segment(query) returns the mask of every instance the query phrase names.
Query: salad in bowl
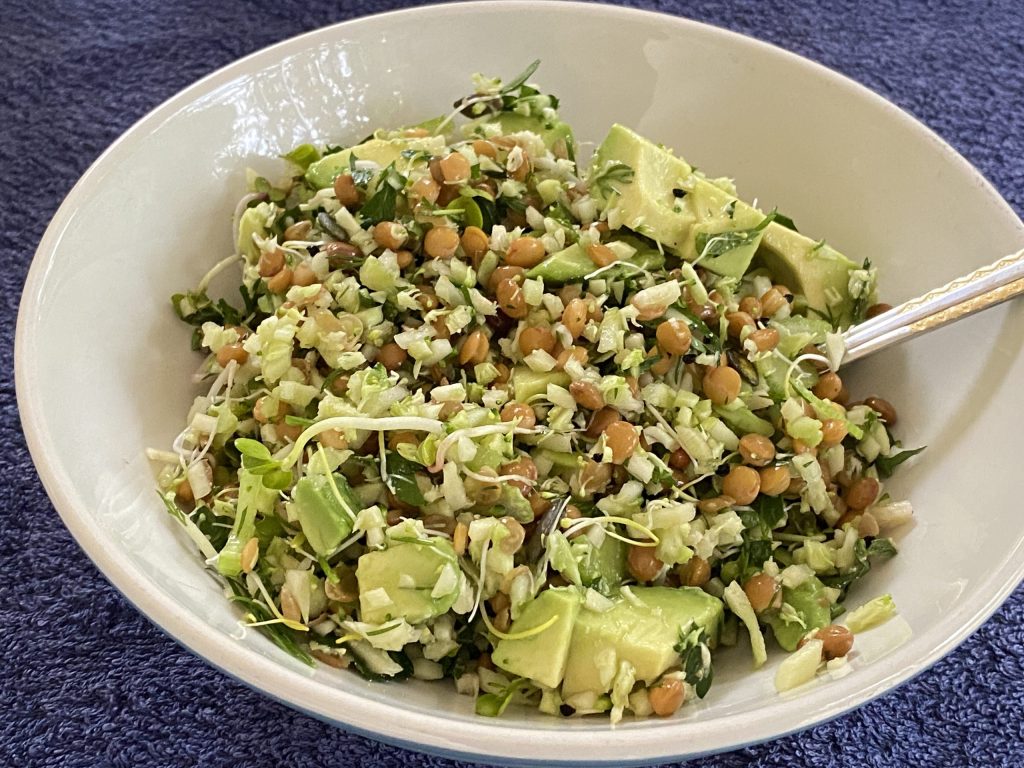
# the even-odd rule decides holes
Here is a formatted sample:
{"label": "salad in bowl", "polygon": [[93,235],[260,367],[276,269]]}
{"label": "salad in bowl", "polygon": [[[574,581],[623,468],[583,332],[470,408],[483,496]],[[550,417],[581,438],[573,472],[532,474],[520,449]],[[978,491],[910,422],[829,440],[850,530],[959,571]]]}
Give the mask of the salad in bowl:
{"label": "salad in bowl", "polygon": [[[477,713],[496,717],[513,701],[553,715],[667,716],[710,691],[715,656],[747,636],[755,667],[765,663],[769,640],[790,654],[775,676],[780,692],[843,668],[862,633],[895,614],[892,598],[883,594],[847,612],[849,586],[897,550],[886,533],[912,518],[910,503],[889,497],[884,482],[910,455],[892,436],[897,411],[878,396],[855,402],[835,370],[842,355],[841,330],[878,312],[874,269],[801,232],[788,217],[743,201],[731,179],[712,177],[625,126],[614,124],[589,158],[584,156],[554,97],[529,83],[537,64],[507,82],[479,76],[451,113],[416,125],[384,128],[352,146],[300,146],[286,156],[292,173],[274,181],[252,174],[232,221],[236,252],[214,266],[195,290],[173,296],[174,311],[192,326],[202,388],[170,450],[153,450],[161,496],[249,624],[294,656],[383,680],[449,680],[455,692],[475,696]],[[238,301],[208,295],[214,276],[241,267]]]}

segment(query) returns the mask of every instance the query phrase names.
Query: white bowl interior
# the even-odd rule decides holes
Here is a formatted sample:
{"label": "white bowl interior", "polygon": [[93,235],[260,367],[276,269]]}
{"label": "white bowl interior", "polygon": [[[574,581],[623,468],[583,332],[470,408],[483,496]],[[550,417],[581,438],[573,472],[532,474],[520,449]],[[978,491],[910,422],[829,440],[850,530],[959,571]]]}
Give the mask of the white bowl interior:
{"label": "white bowl interior", "polygon": [[[869,257],[881,267],[884,299],[901,301],[1008,252],[1024,243],[1024,226],[987,183],[946,145],[898,110],[837,75],[774,48],[692,22],[600,6],[480,3],[404,12],[343,24],[271,48],[213,75],[152,113],[100,159],[68,197],[42,242],[26,289],[18,331],[18,391],[27,435],[43,480],[69,528],[112,581],[156,622],[216,665],[298,707],[390,740],[507,761],[644,761],[722,749],[803,727],[862,702],[938,658],[977,625],[1017,583],[1024,568],[1024,531],[1010,483],[991,482],[993,465],[1006,467],[1024,397],[1016,383],[1024,378],[1024,304],[1007,305],[859,365],[851,371],[854,395],[882,394],[897,405],[904,444],[931,446],[890,485],[892,493],[912,499],[920,522],[901,536],[902,554],[865,578],[850,602],[890,590],[904,620],[865,638],[852,674],[777,701],[772,690],[773,665],[752,675],[745,649],[721,655],[710,698],[670,721],[628,722],[612,730],[601,720],[557,721],[518,711],[492,722],[473,717],[471,701],[444,684],[377,685],[327,668],[309,671],[239,624],[239,617],[160,504],[143,450],[170,444],[196,391],[188,379],[199,360],[188,348],[189,330],[174,317],[167,297],[194,284],[209,266],[231,252],[230,220],[248,165],[275,175],[285,166],[272,158],[303,141],[353,142],[379,126],[414,122],[444,111],[469,88],[468,74],[480,68],[510,77],[537,56],[544,61],[535,78],[563,99],[562,110],[582,141],[597,142],[613,120],[669,145],[710,173],[737,177],[741,193],[793,216],[802,230],[828,240],[855,259]],[[487,56],[464,42],[486,39]]]}

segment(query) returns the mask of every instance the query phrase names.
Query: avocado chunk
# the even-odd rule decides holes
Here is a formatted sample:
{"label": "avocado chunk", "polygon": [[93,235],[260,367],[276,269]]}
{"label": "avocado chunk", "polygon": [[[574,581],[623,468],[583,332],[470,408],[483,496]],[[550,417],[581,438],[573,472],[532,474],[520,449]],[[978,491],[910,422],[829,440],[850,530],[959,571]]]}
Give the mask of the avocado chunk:
{"label": "avocado chunk", "polygon": [[583,584],[607,595],[617,590],[625,578],[627,566],[628,545],[620,540],[607,535],[599,547],[591,547],[589,555],[580,565],[580,576]]}
{"label": "avocado chunk", "polygon": [[[735,232],[733,247],[702,259],[701,266],[720,275],[739,277],[759,263],[768,268],[777,280],[805,297],[807,307],[833,319],[835,325],[848,325],[852,320],[852,300],[849,294],[849,277],[856,264],[831,247],[772,221],[758,231],[766,218],[762,212],[737,198],[730,190],[696,173],[686,161],[620,125],[614,125],[595,155],[590,177],[592,181],[614,164],[626,165],[631,171],[629,179],[597,184],[592,193],[605,211],[610,227],[622,226],[654,239],[679,257],[691,261],[699,257],[713,236]],[[718,240],[722,248],[731,241]]]}
{"label": "avocado chunk", "polygon": [[344,476],[334,475],[335,486],[338,491],[337,496],[328,478],[324,475],[304,476],[297,482],[292,493],[292,506],[304,535],[316,554],[322,556],[330,556],[346,537],[351,533],[355,515],[364,507],[350,490]]}
{"label": "avocado chunk", "polygon": [[570,376],[563,371],[537,372],[526,366],[518,366],[513,369],[511,377],[513,396],[519,402],[527,402],[530,398],[546,393],[548,384],[554,384],[566,388],[570,382]]}
{"label": "avocado chunk", "polygon": [[831,607],[824,591],[824,585],[818,578],[811,576],[795,588],[783,587],[782,596],[784,604],[789,604],[806,626],[794,621],[786,622],[779,613],[767,619],[777,641],[782,648],[791,652],[795,650],[800,639],[807,633],[828,625],[831,621]]}
{"label": "avocado chunk", "polygon": [[825,243],[813,241],[806,236],[773,222],[765,229],[756,258],[772,273],[776,280],[804,297],[807,307],[833,320],[835,326],[847,326],[853,322],[852,311],[853,301],[849,292],[850,274],[858,265]]}
{"label": "avocado chunk", "polygon": [[685,161],[621,125],[615,123],[595,154],[590,174],[592,181],[617,163],[627,166],[631,173],[628,181],[612,181],[592,189],[600,205],[604,206],[610,226],[614,229],[623,226],[653,239],[672,250],[682,248],[696,222],[693,211],[682,203],[686,188],[693,175],[693,168]]}
{"label": "avocado chunk", "polygon": [[553,149],[558,141],[563,141],[570,158],[574,155],[574,138],[571,127],[557,118],[547,119],[540,115],[533,115],[527,116],[512,112],[502,112],[496,115],[484,117],[467,125],[463,130],[466,135],[472,135],[478,127],[484,124],[498,124],[501,128],[501,133],[505,135],[523,132],[531,132],[539,135],[548,149]]}
{"label": "avocado chunk", "polygon": [[609,691],[620,661],[628,661],[635,669],[636,679],[651,682],[680,660],[674,646],[679,642],[681,630],[693,623],[707,632],[713,643],[716,639],[723,619],[723,607],[721,601],[697,588],[631,587],[637,605],[621,596],[616,598],[613,608],[601,613],[582,609],[577,617],[562,686],[563,698],[589,690],[599,694]]}
{"label": "avocado chunk", "polygon": [[575,587],[549,588],[524,607],[522,614],[514,621],[509,631],[510,635],[518,635],[541,626],[554,619],[551,625],[542,631],[528,637],[500,640],[492,652],[492,661],[500,668],[515,675],[531,679],[551,688],[557,687],[563,679],[574,627],[580,609],[581,599],[578,591]]}
{"label": "avocado chunk", "polygon": [[[361,621],[378,624],[401,617],[411,623],[419,623],[444,613],[452,607],[459,593],[459,568],[457,558],[451,544],[439,537],[426,541],[394,542],[385,550],[367,552],[359,558],[356,573],[359,589]],[[436,596],[438,582],[453,584],[451,588]]]}
{"label": "avocado chunk", "polygon": [[[547,284],[560,284],[580,280],[599,268],[580,245],[576,243],[550,255],[526,273],[530,279],[541,278]],[[611,249],[620,251],[623,256],[622,261],[649,270],[660,268],[664,263],[664,256],[657,250],[644,243],[638,238],[626,236],[607,244]]]}
{"label": "avocado chunk", "polygon": [[408,169],[410,160],[402,155],[403,151],[410,150],[441,154],[445,145],[445,140],[441,135],[421,138],[372,139],[355,146],[326,156],[310,165],[306,172],[306,179],[313,187],[318,189],[330,186],[336,177],[350,169],[350,157],[354,155],[356,159],[372,161],[382,168],[394,163],[397,170],[402,172]]}

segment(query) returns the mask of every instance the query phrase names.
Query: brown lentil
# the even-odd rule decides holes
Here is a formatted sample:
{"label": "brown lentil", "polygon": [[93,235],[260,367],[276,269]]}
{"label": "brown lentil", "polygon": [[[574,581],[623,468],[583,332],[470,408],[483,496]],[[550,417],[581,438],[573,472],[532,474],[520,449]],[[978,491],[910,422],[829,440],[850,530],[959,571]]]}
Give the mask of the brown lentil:
{"label": "brown lentil", "polygon": [[308,262],[302,262],[295,267],[293,271],[292,284],[297,286],[304,287],[311,285],[318,282],[317,276]]}
{"label": "brown lentil", "polygon": [[216,354],[217,363],[222,367],[226,367],[230,361],[234,360],[240,365],[244,364],[248,359],[249,354],[244,348],[241,343],[230,343],[221,347]]}
{"label": "brown lentil", "polygon": [[678,569],[681,582],[684,586],[698,587],[702,587],[710,580],[710,566],[707,560],[697,555],[693,555]]}
{"label": "brown lentil", "polygon": [[754,433],[749,433],[740,439],[738,449],[746,464],[756,467],[764,467],[774,459],[776,452],[774,444],[770,438]]}
{"label": "brown lentil", "polygon": [[893,405],[888,401],[878,397],[872,396],[865,399],[864,404],[876,412],[886,425],[891,426],[897,424],[897,414]]}
{"label": "brown lentil", "polygon": [[743,589],[755,612],[760,613],[767,609],[772,603],[778,588],[775,579],[764,573],[759,573],[750,578],[747,582],[743,584]]}
{"label": "brown lentil", "polygon": [[395,251],[403,245],[407,239],[407,235],[404,231],[404,227],[397,222],[389,221],[382,221],[374,225],[372,234],[375,242],[381,247]]}
{"label": "brown lentil", "polygon": [[656,337],[658,345],[664,352],[670,355],[683,355],[688,352],[692,343],[692,333],[686,321],[675,318],[664,321],[657,326]]}
{"label": "brown lentil", "polygon": [[390,342],[381,347],[377,356],[377,361],[390,371],[398,370],[408,357],[407,351],[394,342]]}
{"label": "brown lentil", "polygon": [[453,152],[440,160],[440,168],[445,184],[462,184],[470,178],[471,172],[471,166],[469,160],[463,155],[457,152]]}
{"label": "brown lentil", "polygon": [[846,437],[848,432],[847,427],[844,421],[837,419],[826,419],[822,421],[822,444],[826,446],[833,446],[839,444]]}
{"label": "brown lentil", "polygon": [[481,228],[474,226],[469,226],[464,231],[461,237],[461,245],[466,256],[472,260],[474,264],[478,264],[481,259],[485,256],[489,247],[489,239],[487,235]]}
{"label": "brown lentil", "polygon": [[423,245],[424,251],[429,257],[437,259],[449,259],[454,255],[460,243],[460,239],[457,231],[451,228],[442,226],[434,226],[426,234]]}
{"label": "brown lentil", "polygon": [[490,346],[488,336],[481,330],[477,329],[468,335],[460,348],[458,357],[460,365],[464,366],[471,365],[476,365],[484,362],[488,356]]}
{"label": "brown lentil", "polygon": [[779,331],[773,328],[765,328],[752,331],[747,338],[753,343],[759,352],[765,352],[773,350],[777,347],[780,341],[780,336]]}
{"label": "brown lentil", "polygon": [[611,451],[613,464],[623,464],[635,451],[639,443],[639,438],[634,427],[626,421],[613,421],[604,430],[605,444]]}
{"label": "brown lentil", "polygon": [[760,297],[760,301],[762,310],[762,316],[767,317],[772,317],[788,303],[785,297],[776,288],[771,288]]}
{"label": "brown lentil", "polygon": [[491,142],[483,140],[474,140],[471,145],[474,152],[479,156],[485,156],[493,159],[497,157],[497,149]]}
{"label": "brown lentil", "polygon": [[278,294],[286,293],[292,282],[292,278],[293,274],[291,268],[285,267],[278,272],[266,281],[267,288],[271,293]]}
{"label": "brown lentil", "polygon": [[709,367],[704,374],[703,385],[705,395],[716,405],[726,405],[738,397],[741,386],[741,379],[738,371],[726,366]]}
{"label": "brown lentil", "polygon": [[593,383],[581,380],[572,382],[569,387],[569,392],[577,403],[585,408],[592,410],[597,410],[605,406],[605,402],[603,396],[597,386]]}
{"label": "brown lentil", "polygon": [[822,651],[825,661],[846,656],[852,648],[854,640],[853,634],[846,626],[831,624],[818,630],[815,634],[815,638],[819,639],[823,642]]}
{"label": "brown lentil", "polygon": [[760,489],[760,477],[757,470],[742,465],[733,467],[723,481],[722,486],[723,494],[733,498],[738,505],[749,505],[756,497]]}
{"label": "brown lentil", "polygon": [[772,467],[765,467],[759,470],[760,489],[760,493],[769,496],[777,496],[786,491],[790,482],[789,470],[784,466],[774,466]]}
{"label": "brown lentil", "polygon": [[595,439],[601,435],[607,428],[611,424],[622,419],[617,410],[609,406],[607,406],[595,412],[591,420],[585,433],[587,437]]}
{"label": "brown lentil", "polygon": [[542,350],[550,354],[554,349],[556,341],[555,337],[550,328],[538,326],[534,326],[522,330],[519,336],[518,343],[520,351],[524,357],[537,350]]}
{"label": "brown lentil", "polygon": [[664,564],[655,554],[655,547],[631,545],[628,552],[627,563],[629,572],[637,581],[642,583],[649,582],[658,576]]}
{"label": "brown lentil", "polygon": [[834,400],[839,394],[843,387],[843,383],[840,377],[834,372],[829,371],[822,374],[819,378],[812,391],[818,397],[823,399]]}
{"label": "brown lentil", "polygon": [[745,327],[753,327],[755,323],[754,319],[748,314],[744,312],[733,312],[725,314],[728,322],[728,331],[729,335],[738,338],[740,337],[742,332]]}
{"label": "brown lentil", "polygon": [[618,258],[613,250],[607,246],[600,243],[591,243],[586,250],[587,254],[597,267],[605,267],[615,262]]}
{"label": "brown lentil", "polygon": [[529,311],[525,296],[519,284],[511,279],[505,279],[498,283],[495,292],[499,308],[508,316],[514,319],[523,319]]}
{"label": "brown lentil", "polygon": [[866,319],[870,319],[889,311],[894,308],[891,304],[883,303],[876,303],[868,308],[865,314]]}
{"label": "brown lentil", "polygon": [[739,311],[745,313],[754,318],[761,318],[763,310],[761,302],[758,298],[751,296],[747,296],[742,299],[739,304]]}
{"label": "brown lentil", "polygon": [[440,193],[440,185],[436,180],[430,177],[423,177],[415,182],[410,189],[409,194],[412,199],[418,199],[432,204],[436,202]]}
{"label": "brown lentil", "polygon": [[678,711],[682,705],[685,697],[685,689],[681,680],[675,677],[668,677],[663,679],[648,689],[648,696],[653,712],[660,717],[667,717]]}
{"label": "brown lentil", "polygon": [[546,253],[543,243],[538,238],[528,237],[520,237],[510,244],[504,260],[505,264],[527,268],[532,268],[544,260]]}
{"label": "brown lentil", "polygon": [[518,419],[519,421],[518,426],[522,428],[533,428],[536,424],[536,416],[532,407],[525,403],[517,402],[514,401],[507,404],[502,408],[501,416],[502,421],[509,422]]}
{"label": "brown lentil", "polygon": [[335,178],[333,185],[335,195],[339,203],[345,207],[351,207],[359,202],[359,191],[355,183],[352,175],[345,173]]}
{"label": "brown lentil", "polygon": [[876,499],[880,489],[880,485],[877,479],[869,477],[862,477],[853,483],[848,490],[845,497],[845,502],[850,509],[857,510],[863,510],[870,506]]}
{"label": "brown lentil", "polygon": [[680,448],[675,450],[669,455],[667,464],[673,469],[684,470],[692,463],[692,459],[684,449]]}
{"label": "brown lentil", "polygon": [[562,314],[561,320],[573,339],[578,338],[585,328],[587,317],[587,307],[585,302],[579,298],[573,298],[566,304]]}
{"label": "brown lentil", "polygon": [[265,252],[261,254],[258,264],[258,271],[260,276],[265,278],[275,275],[283,269],[285,265],[285,254],[281,249],[275,248],[274,250]]}

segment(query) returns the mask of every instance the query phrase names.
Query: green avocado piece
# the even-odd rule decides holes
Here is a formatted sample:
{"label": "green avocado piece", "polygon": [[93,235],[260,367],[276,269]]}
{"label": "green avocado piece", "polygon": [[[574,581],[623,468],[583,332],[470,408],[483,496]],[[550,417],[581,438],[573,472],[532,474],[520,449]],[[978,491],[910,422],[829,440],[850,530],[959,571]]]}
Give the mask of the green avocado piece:
{"label": "green avocado piece", "polygon": [[527,277],[533,279],[540,278],[544,280],[545,284],[559,284],[581,279],[587,274],[597,269],[595,264],[577,242],[565,248],[550,255],[527,272]]}
{"label": "green avocado piece", "polygon": [[775,428],[770,422],[756,415],[738,398],[727,406],[713,405],[713,412],[718,416],[735,432],[742,435],[752,433],[770,437],[774,434]]}
{"label": "green avocado piece", "polygon": [[469,124],[463,129],[465,135],[471,135],[482,124],[498,124],[501,128],[501,133],[505,135],[522,132],[530,132],[538,134],[550,150],[560,140],[564,141],[570,159],[574,156],[574,137],[571,127],[566,123],[557,118],[547,119],[539,115],[526,116],[511,112],[503,112],[496,115],[482,118]]}
{"label": "green avocado piece", "polygon": [[[653,239],[683,259],[694,261],[703,250],[697,246],[713,236],[739,230],[752,230],[764,220],[764,214],[736,198],[734,193],[699,174],[684,160],[621,125],[614,125],[596,153],[591,172],[592,181],[616,162],[628,166],[632,172],[631,180],[596,185],[596,198],[605,208],[610,227],[623,226]],[[705,257],[701,262],[702,266],[719,274],[738,277],[746,273],[763,235],[758,231],[721,254]]]}
{"label": "green avocado piece", "polygon": [[316,554],[325,557],[331,555],[344,539],[351,534],[355,515],[364,507],[350,490],[344,476],[334,475],[338,496],[336,496],[326,475],[303,476],[296,484],[292,493],[292,505],[303,533]]}
{"label": "green avocado piece", "polygon": [[765,619],[772,628],[775,638],[782,648],[791,652],[795,650],[799,641],[807,632],[824,627],[831,622],[831,607],[824,591],[826,586],[816,577],[812,576],[794,588],[783,587],[782,593],[783,603],[788,603],[803,621],[805,627],[796,622],[786,622],[777,614]]}
{"label": "green avocado piece", "polygon": [[350,169],[350,157],[354,154],[357,160],[369,160],[384,168],[393,163],[398,171],[403,172],[409,168],[409,160],[401,155],[403,151],[410,150],[440,154],[445,146],[445,139],[441,135],[421,138],[372,139],[363,143],[326,156],[310,165],[305,174],[307,180],[313,187],[318,189],[330,186],[336,177]]}
{"label": "green avocado piece", "polygon": [[680,631],[692,622],[706,631],[712,642],[716,641],[724,613],[721,601],[697,588],[630,587],[638,605],[621,596],[616,598],[612,608],[602,613],[582,609],[577,617],[562,686],[562,696],[567,697],[585,691],[603,693],[609,691],[620,661],[629,661],[635,669],[636,679],[651,682],[680,660],[674,647],[679,641]]}
{"label": "green avocado piece", "polygon": [[555,384],[566,388],[570,382],[570,376],[563,371],[537,372],[526,366],[516,366],[511,373],[512,394],[517,402],[527,402],[530,398],[546,393],[548,384]]}
{"label": "green avocado piece", "polygon": [[849,278],[852,271],[858,269],[858,265],[822,241],[816,242],[800,233],[773,222],[764,231],[756,259],[767,268],[777,281],[804,297],[807,307],[833,319],[835,326],[849,326],[852,322],[852,299],[849,293]]}
{"label": "green avocado piece", "polygon": [[429,541],[393,543],[385,550],[367,552],[359,558],[356,571],[359,590],[361,621],[380,624],[393,619],[403,618],[410,623],[419,623],[444,613],[452,607],[459,593],[458,580],[455,587],[445,594],[435,597],[431,594],[446,568],[450,568],[456,577],[459,572],[458,561],[451,543],[439,538],[433,538]]}
{"label": "green avocado piece", "polygon": [[[579,244],[575,243],[548,256],[541,262],[527,272],[527,277],[532,279],[541,278],[547,284],[560,284],[580,280],[598,268]],[[607,244],[614,249],[615,243],[619,242],[628,247],[625,252],[633,251],[632,255],[621,260],[648,270],[657,269],[664,265],[664,255],[638,238],[628,236],[624,236]]]}
{"label": "green avocado piece", "polygon": [[[614,125],[596,152],[590,175],[592,180],[614,163],[622,163],[632,169],[631,181],[610,181],[604,193],[599,187],[592,190],[595,198],[605,211],[611,227],[623,226],[651,238],[689,262],[701,255],[697,244],[713,236],[739,230],[751,231],[764,221],[764,213],[735,197],[731,191],[697,173],[686,161],[621,125]],[[844,325],[852,322],[849,274],[858,266],[827,244],[819,243],[773,221],[761,232],[752,234],[730,250],[701,260],[702,267],[724,276],[741,277],[752,265],[763,264],[779,281],[805,297],[806,305]]]}
{"label": "green avocado piece", "polygon": [[607,595],[617,590],[625,578],[627,566],[628,545],[620,540],[607,535],[599,547],[591,548],[589,555],[580,565],[580,573],[583,584]]}
{"label": "green avocado piece", "polygon": [[609,224],[613,229],[623,226],[653,239],[672,250],[681,249],[689,236],[696,221],[693,211],[683,204],[684,191],[693,176],[693,169],[686,161],[621,125],[615,124],[596,151],[590,173],[591,180],[598,177],[614,164],[623,164],[631,170],[631,181],[611,181],[591,187],[595,198],[606,211]]}
{"label": "green avocado piece", "polygon": [[514,621],[509,631],[512,635],[526,632],[555,619],[551,626],[532,636],[515,639],[501,639],[495,647],[491,657],[495,665],[514,675],[531,679],[551,688],[555,688],[562,682],[574,627],[581,603],[581,596],[575,587],[549,588],[524,607],[522,614]]}

